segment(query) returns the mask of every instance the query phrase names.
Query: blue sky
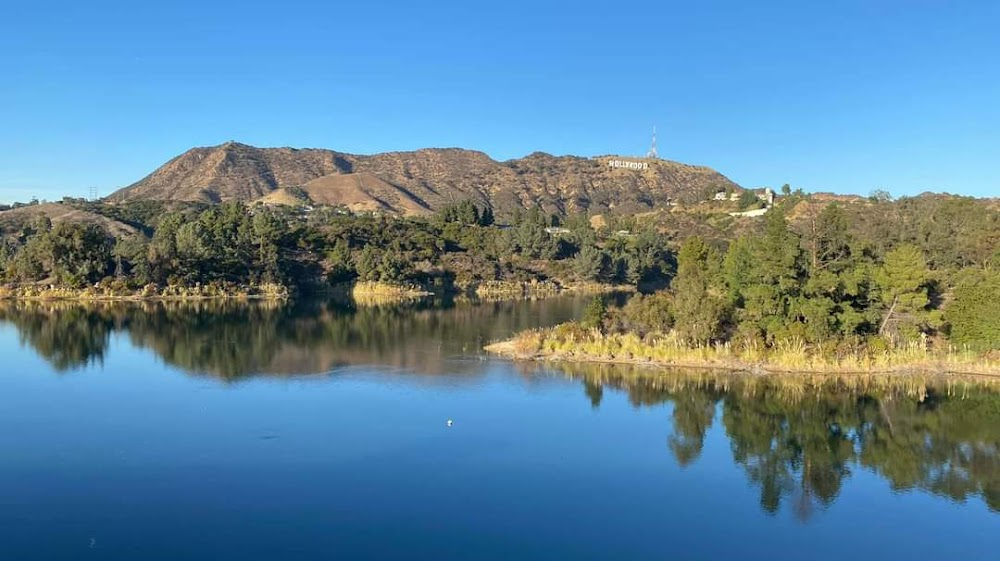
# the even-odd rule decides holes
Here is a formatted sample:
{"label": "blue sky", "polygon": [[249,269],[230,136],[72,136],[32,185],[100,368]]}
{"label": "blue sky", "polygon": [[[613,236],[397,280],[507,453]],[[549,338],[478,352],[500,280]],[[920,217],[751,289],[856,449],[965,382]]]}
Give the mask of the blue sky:
{"label": "blue sky", "polygon": [[477,149],[503,160],[541,151],[557,154],[645,154],[652,125],[658,125],[661,157],[714,167],[744,186],[791,184],[809,190],[865,193],[884,188],[898,196],[930,190],[1000,197],[1000,1],[932,0],[607,2],[256,2],[32,2],[13,0],[0,13],[0,200],[85,196],[92,185],[103,194],[137,180],[186,148],[235,140],[261,146],[321,147],[360,153],[449,145]]}

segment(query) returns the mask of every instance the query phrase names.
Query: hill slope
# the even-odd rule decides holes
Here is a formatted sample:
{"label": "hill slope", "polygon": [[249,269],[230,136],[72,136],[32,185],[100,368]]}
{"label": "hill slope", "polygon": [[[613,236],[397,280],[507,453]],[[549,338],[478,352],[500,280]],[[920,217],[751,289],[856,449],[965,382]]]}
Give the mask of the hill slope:
{"label": "hill slope", "polygon": [[54,223],[67,222],[71,223],[92,224],[99,227],[111,235],[118,236],[125,236],[139,232],[134,226],[91,212],[60,203],[46,203],[42,204],[25,206],[0,212],[0,233],[18,232],[38,216],[43,215],[47,217]]}
{"label": "hill slope", "polygon": [[259,149],[238,143],[230,142],[219,146],[194,148],[174,158],[138,182],[112,194],[108,198],[115,201],[141,199],[219,202],[225,200],[251,200],[267,194],[279,188],[301,185],[312,179],[325,175],[349,170],[349,165],[339,160],[336,153],[325,150],[298,150],[287,148]]}
{"label": "hill slope", "polygon": [[[217,146],[192,149],[170,161],[140,181],[109,196],[110,202],[142,199],[215,202],[230,200],[253,201],[283,189],[302,188],[315,203],[343,204],[359,210],[380,210],[408,215],[433,212],[444,205],[469,199],[492,206],[499,214],[540,205],[546,210],[563,214],[588,210],[599,211],[641,212],[665,205],[670,200],[688,201],[701,200],[716,189],[739,188],[735,183],[713,169],[662,160],[650,160],[646,170],[617,169],[607,166],[612,157],[586,158],[537,153],[520,159],[498,162],[481,152],[459,149],[429,149],[358,156],[320,149],[259,148],[232,142]],[[275,202],[290,199],[277,193],[268,200]]]}

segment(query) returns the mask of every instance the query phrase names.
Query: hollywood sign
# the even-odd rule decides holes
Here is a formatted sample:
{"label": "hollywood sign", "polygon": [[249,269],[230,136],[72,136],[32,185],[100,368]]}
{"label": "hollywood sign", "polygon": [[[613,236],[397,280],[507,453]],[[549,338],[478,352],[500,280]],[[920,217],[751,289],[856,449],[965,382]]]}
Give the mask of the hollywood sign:
{"label": "hollywood sign", "polygon": [[607,162],[610,168],[620,168],[636,170],[645,170],[649,168],[649,164],[646,162],[641,162],[625,160],[614,159]]}

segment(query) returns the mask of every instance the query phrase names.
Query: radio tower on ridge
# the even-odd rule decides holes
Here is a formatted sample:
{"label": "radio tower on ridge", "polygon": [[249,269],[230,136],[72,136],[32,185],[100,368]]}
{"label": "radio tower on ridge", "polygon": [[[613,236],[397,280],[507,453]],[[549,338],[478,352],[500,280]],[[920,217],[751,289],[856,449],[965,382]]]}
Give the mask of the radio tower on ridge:
{"label": "radio tower on ridge", "polygon": [[656,144],[656,128],[654,124],[653,130],[651,146],[647,154],[647,158],[658,159],[658,156]]}

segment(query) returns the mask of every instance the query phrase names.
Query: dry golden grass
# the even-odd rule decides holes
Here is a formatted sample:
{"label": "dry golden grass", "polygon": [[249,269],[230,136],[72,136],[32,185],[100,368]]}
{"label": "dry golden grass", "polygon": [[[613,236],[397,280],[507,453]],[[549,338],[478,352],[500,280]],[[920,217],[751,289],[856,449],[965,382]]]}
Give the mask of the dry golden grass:
{"label": "dry golden grass", "polygon": [[256,299],[279,300],[286,299],[291,295],[288,287],[275,283],[264,283],[252,285],[218,284],[213,283],[202,285],[187,286],[171,285],[161,287],[152,284],[136,289],[130,288],[111,282],[79,288],[56,287],[48,285],[0,286],[0,300],[26,300],[47,301],[62,300],[85,301],[148,300],[190,300],[213,299]]}
{"label": "dry golden grass", "polygon": [[402,187],[390,183],[370,173],[331,174],[314,179],[302,185],[301,189],[317,204],[348,207],[355,212],[367,212],[380,211],[397,213],[408,216],[429,214],[431,210],[421,205],[411,192]]}
{"label": "dry golden grass", "polygon": [[884,350],[870,348],[832,355],[819,353],[800,341],[787,341],[768,348],[758,345],[737,346],[729,343],[703,346],[687,345],[672,333],[653,333],[641,338],[634,333],[604,334],[595,329],[586,329],[573,322],[552,328],[524,331],[509,341],[487,347],[488,351],[517,358],[579,362],[597,362],[737,370],[764,373],[786,372],[805,373],[886,373],[901,372],[958,373],[1000,376],[1000,362],[982,354],[955,348],[944,351],[931,351],[918,344]]}
{"label": "dry golden grass", "polygon": [[432,294],[417,286],[405,284],[395,284],[367,281],[355,283],[351,289],[351,295],[356,304],[363,305],[381,305],[418,299]]}
{"label": "dry golden grass", "polygon": [[558,284],[546,281],[533,281],[529,282],[513,281],[485,281],[475,286],[475,295],[483,299],[505,299],[543,296],[548,295],[558,295],[562,289]]}
{"label": "dry golden grass", "polygon": [[592,295],[622,292],[636,292],[636,287],[633,285],[615,285],[592,282],[578,282],[563,287],[563,290],[578,294]]}
{"label": "dry golden grass", "polygon": [[611,285],[593,282],[582,282],[570,284],[561,284],[550,281],[485,281],[465,289],[480,299],[485,300],[506,300],[527,298],[531,299],[555,296],[568,293],[585,295],[592,294],[596,295],[614,292],[634,292],[636,287],[629,285]]}
{"label": "dry golden grass", "polygon": [[295,196],[287,189],[281,188],[283,189],[277,189],[255,200],[255,202],[267,205],[277,205],[298,206],[307,203],[311,201],[305,201]]}

